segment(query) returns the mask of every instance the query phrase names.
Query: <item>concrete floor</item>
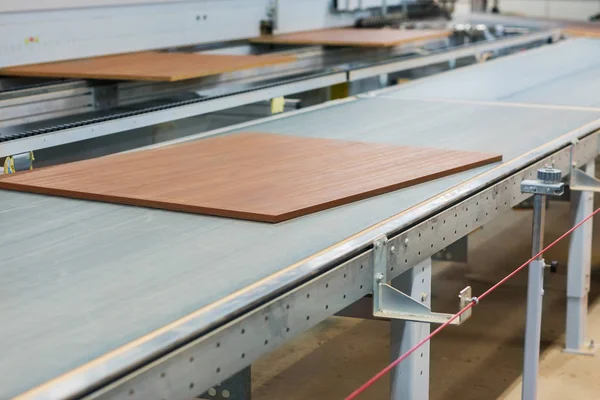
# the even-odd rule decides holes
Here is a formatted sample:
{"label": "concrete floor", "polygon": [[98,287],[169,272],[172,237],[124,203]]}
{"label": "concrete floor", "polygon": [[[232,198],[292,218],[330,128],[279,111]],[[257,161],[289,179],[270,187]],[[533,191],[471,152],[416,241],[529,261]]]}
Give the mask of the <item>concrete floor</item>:
{"label": "concrete floor", "polygon": [[[460,327],[450,327],[432,340],[430,399],[437,400],[519,399],[520,395],[527,274],[522,272],[475,308],[472,319]],[[389,363],[389,322],[333,317],[253,364],[253,400],[274,399],[342,399]],[[443,312],[455,312],[457,292],[467,285],[472,285],[474,295],[481,293],[529,258],[531,249],[531,210],[509,212],[506,217],[493,222],[470,236],[468,264],[438,263],[434,264],[433,297],[433,310]],[[540,399],[600,399],[600,354],[596,357],[572,356],[560,352],[563,340],[565,313],[566,272],[564,268],[556,274],[547,274],[543,321]],[[547,214],[546,243],[570,228],[569,203],[551,203]],[[360,397],[366,399],[387,399],[389,382],[386,376]],[[600,338],[600,298],[598,304],[590,309],[590,332]],[[557,260],[565,266],[568,240],[545,255],[546,260]],[[594,303],[600,292],[600,271],[593,267],[590,304]],[[594,251],[593,266],[600,266],[600,251]],[[600,235],[595,235],[594,248],[600,250]],[[596,218],[594,231],[600,233],[600,218]]]}

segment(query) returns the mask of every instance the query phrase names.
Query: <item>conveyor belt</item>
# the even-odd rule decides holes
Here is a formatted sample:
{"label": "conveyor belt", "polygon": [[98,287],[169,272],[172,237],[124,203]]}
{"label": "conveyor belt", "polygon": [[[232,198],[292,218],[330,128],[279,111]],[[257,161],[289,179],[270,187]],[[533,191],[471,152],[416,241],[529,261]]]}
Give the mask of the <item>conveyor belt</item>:
{"label": "conveyor belt", "polygon": [[[19,193],[0,191],[0,253],[2,257],[0,288],[0,398],[11,397],[68,371],[277,272],[401,211],[413,206],[490,168],[479,169],[279,224],[272,225]],[[453,88],[462,92],[451,93],[458,99],[489,98],[489,93],[500,93],[504,98],[518,95],[533,98],[549,84],[562,77],[565,86],[582,81],[581,75],[600,77],[600,54],[597,42],[580,39],[430,78],[374,97],[367,97],[334,104],[289,116],[257,123],[243,129],[296,135],[501,153],[508,161],[600,117],[600,109],[570,109],[519,105],[462,103],[436,100]],[[558,88],[544,94],[546,103],[561,104],[565,95]],[[528,73],[538,71],[531,79],[515,83],[511,79]],[[572,96],[572,105],[585,100]]]}
{"label": "conveyor belt", "polygon": [[[432,77],[426,80],[417,81],[398,91],[390,91],[387,97],[402,98],[476,100],[490,101],[488,100],[586,107],[600,107],[600,98],[598,94],[600,87],[600,41],[593,39],[577,39],[555,44],[552,49],[540,48],[517,55],[496,60],[492,63],[468,67]],[[502,84],[497,83],[501,79]]]}

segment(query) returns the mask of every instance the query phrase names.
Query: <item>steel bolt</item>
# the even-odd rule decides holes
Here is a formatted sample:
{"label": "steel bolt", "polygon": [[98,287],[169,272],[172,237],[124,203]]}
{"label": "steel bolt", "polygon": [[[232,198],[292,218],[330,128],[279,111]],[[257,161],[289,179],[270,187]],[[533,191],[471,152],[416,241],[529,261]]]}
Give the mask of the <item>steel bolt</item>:
{"label": "steel bolt", "polygon": [[391,246],[390,251],[390,253],[393,253],[391,254],[395,253],[395,247],[393,246]]}
{"label": "steel bolt", "polygon": [[384,277],[385,276],[381,273],[378,273],[376,276],[376,280],[379,282],[383,281]]}
{"label": "steel bolt", "polygon": [[424,302],[427,300],[428,296],[428,294],[426,293],[422,293],[421,297],[421,301]]}
{"label": "steel bolt", "polygon": [[409,239],[407,238],[405,238],[404,242],[405,246],[408,246],[409,242]]}

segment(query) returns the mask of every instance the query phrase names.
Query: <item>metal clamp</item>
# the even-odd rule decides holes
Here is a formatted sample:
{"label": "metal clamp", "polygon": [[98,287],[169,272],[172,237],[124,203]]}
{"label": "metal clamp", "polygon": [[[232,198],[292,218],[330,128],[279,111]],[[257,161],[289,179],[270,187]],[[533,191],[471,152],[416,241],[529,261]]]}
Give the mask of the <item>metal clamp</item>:
{"label": "metal clamp", "polygon": [[[374,266],[373,295],[373,316],[382,318],[403,320],[417,322],[442,324],[454,317],[454,314],[438,313],[432,312],[428,306],[417,300],[394,288],[387,283],[389,280],[387,276],[387,237],[381,237],[374,242]],[[459,293],[459,309],[462,309],[472,302],[477,300],[472,295],[472,291],[470,285]],[[471,309],[469,309],[458,318],[451,322],[452,325],[460,325],[471,316]]]}
{"label": "metal clamp", "polygon": [[560,182],[561,176],[561,171],[547,166],[546,168],[538,170],[538,180],[525,180],[521,182],[521,189],[522,193],[530,193],[539,195],[560,196],[564,193],[564,183]]}

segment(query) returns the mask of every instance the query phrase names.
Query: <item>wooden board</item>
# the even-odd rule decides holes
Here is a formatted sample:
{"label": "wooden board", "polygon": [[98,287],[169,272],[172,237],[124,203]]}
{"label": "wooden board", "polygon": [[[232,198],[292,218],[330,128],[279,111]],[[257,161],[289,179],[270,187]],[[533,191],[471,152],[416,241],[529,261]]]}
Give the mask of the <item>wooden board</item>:
{"label": "wooden board", "polygon": [[70,197],[268,222],[278,222],[395,190],[500,160],[500,156],[479,153],[300,137],[259,133],[244,133],[204,139],[163,148],[121,154],[56,166],[0,177],[0,188]]}
{"label": "wooden board", "polygon": [[118,55],[13,67],[0,69],[0,75],[43,77],[117,80],[163,81],[176,81],[202,77],[252,68],[262,67],[295,61],[294,56],[248,55],[224,55],[170,52],[141,52]]}
{"label": "wooden board", "polygon": [[566,24],[563,28],[564,33],[571,36],[596,38],[600,37],[600,22],[586,22],[579,23],[571,22]]}
{"label": "wooden board", "polygon": [[445,30],[409,30],[387,29],[369,29],[344,28],[340,29],[329,29],[278,35],[267,35],[252,39],[251,41],[257,43],[279,44],[304,45],[350,46],[363,47],[390,47],[412,42],[444,38],[450,35],[452,32]]}

